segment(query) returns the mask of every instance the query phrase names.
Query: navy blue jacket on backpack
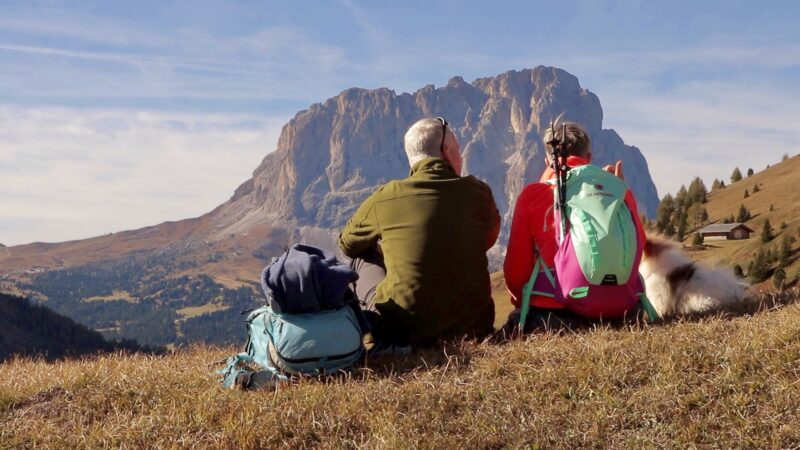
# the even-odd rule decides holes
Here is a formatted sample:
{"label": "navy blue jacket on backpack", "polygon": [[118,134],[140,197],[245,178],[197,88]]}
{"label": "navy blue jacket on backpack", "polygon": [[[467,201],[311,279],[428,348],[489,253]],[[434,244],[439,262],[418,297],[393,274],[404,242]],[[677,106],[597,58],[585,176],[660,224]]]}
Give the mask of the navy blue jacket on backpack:
{"label": "navy blue jacket on backpack", "polygon": [[[350,267],[338,261],[332,253],[308,245],[296,244],[262,271],[261,283],[268,300],[267,305],[250,312],[246,321],[249,336],[245,351],[228,359],[226,367],[219,372],[224,377],[223,386],[232,387],[238,384],[244,387],[257,387],[249,380],[257,380],[261,383],[287,380],[291,375],[329,373],[350,367],[360,359],[364,352],[363,335],[369,328],[349,285],[359,277]],[[264,367],[263,371],[255,372],[247,367],[250,362]]]}

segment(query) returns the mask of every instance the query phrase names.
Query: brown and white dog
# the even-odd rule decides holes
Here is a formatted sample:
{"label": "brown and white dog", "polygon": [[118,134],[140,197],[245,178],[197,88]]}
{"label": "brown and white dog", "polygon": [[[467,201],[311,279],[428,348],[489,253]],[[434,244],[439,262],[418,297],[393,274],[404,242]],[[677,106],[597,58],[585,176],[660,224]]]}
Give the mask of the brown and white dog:
{"label": "brown and white dog", "polygon": [[714,268],[695,262],[672,241],[648,235],[639,271],[644,280],[647,295],[656,310],[662,318],[710,311],[740,302],[748,297],[747,285],[736,278],[732,271],[723,267]]}

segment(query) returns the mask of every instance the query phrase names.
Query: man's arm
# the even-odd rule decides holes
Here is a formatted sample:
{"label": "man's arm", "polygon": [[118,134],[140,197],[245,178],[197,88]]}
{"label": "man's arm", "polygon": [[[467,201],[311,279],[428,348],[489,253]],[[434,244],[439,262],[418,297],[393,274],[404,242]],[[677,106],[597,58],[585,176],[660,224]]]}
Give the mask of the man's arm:
{"label": "man's arm", "polygon": [[377,245],[380,235],[378,227],[375,209],[375,193],[363,202],[351,219],[347,223],[339,236],[338,243],[339,247],[346,256],[353,258],[358,256],[368,249]]}
{"label": "man's arm", "polygon": [[520,306],[523,287],[530,277],[535,261],[535,254],[534,250],[535,242],[530,230],[530,221],[534,218],[530,218],[530,205],[532,186],[524,189],[517,201],[515,207],[504,265],[504,276],[507,287],[512,296],[512,302],[516,307]]}

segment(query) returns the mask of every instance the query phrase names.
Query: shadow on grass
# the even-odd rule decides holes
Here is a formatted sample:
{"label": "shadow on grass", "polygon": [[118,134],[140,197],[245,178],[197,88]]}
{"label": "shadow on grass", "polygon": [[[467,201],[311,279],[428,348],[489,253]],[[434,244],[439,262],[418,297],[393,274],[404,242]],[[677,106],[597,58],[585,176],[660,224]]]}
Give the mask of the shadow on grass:
{"label": "shadow on grass", "polygon": [[[521,336],[517,327],[507,326],[500,329],[492,336],[484,341],[488,345],[495,346],[508,344],[531,335],[553,335],[557,336],[592,333],[600,329],[623,331],[628,330],[639,330],[649,327],[657,327],[676,323],[709,320],[731,320],[737,317],[763,313],[800,303],[800,288],[795,287],[781,292],[759,292],[752,297],[739,303],[701,313],[677,316],[655,323],[643,321],[640,316],[626,320],[610,321],[586,321],[577,325],[557,321],[542,327],[538,327]],[[435,346],[416,350],[409,355],[388,355],[368,360],[367,365],[372,374],[380,376],[394,376],[409,372],[451,365],[462,366],[469,365],[470,360],[480,351],[480,346],[474,345],[475,341],[464,340],[460,341],[441,342]]]}
{"label": "shadow on grass", "polygon": [[417,348],[407,354],[391,354],[367,357],[361,366],[362,370],[368,370],[373,376],[388,377],[400,376],[413,372],[445,367],[461,367],[468,366],[475,354],[476,344],[482,341],[465,339],[442,341],[428,346]]}
{"label": "shadow on grass", "polygon": [[592,333],[598,330],[636,331],[651,327],[658,327],[675,323],[709,320],[730,320],[736,317],[767,312],[800,302],[800,289],[794,288],[778,293],[762,292],[747,301],[721,309],[698,314],[677,316],[657,323],[649,323],[638,318],[616,321],[587,321],[580,325],[557,323],[547,327],[537,327],[529,333],[521,335],[513,330],[499,330],[493,335],[483,340],[466,339],[442,341],[430,346],[418,348],[407,354],[389,354],[368,357],[360,364],[349,370],[321,376],[301,376],[292,379],[291,384],[318,383],[360,383],[375,378],[392,380],[399,383],[414,379],[417,374],[433,370],[440,370],[444,372],[451,370],[463,370],[469,367],[474,358],[481,356],[492,348],[523,340],[532,335],[561,336]]}
{"label": "shadow on grass", "polygon": [[661,322],[663,324],[696,321],[711,319],[720,320],[729,320],[741,316],[745,316],[772,311],[794,304],[800,303],[800,289],[796,287],[789,289],[785,289],[781,292],[770,292],[760,291],[756,293],[751,297],[736,303],[726,305],[722,307],[707,311],[690,314],[686,314],[669,318]]}

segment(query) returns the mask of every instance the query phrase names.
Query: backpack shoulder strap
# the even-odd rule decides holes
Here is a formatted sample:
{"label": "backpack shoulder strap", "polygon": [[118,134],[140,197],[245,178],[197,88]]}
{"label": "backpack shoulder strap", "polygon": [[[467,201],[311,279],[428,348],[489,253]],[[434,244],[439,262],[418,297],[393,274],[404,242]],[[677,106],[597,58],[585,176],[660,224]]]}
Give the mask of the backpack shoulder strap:
{"label": "backpack shoulder strap", "polygon": [[[649,299],[646,294],[646,290],[644,288],[639,295],[640,305],[647,315],[649,321],[654,322],[659,322],[663,319],[658,313],[652,303]],[[642,281],[642,287],[644,284]]]}
{"label": "backpack shoulder strap", "polygon": [[523,286],[520,315],[520,326],[524,328],[525,323],[530,310],[530,299],[533,294],[544,296],[553,297],[552,293],[537,291],[533,290],[535,284],[538,279],[540,272],[544,274],[554,289],[556,287],[554,275],[542,258],[538,248],[535,245],[534,250],[536,255],[536,259],[533,270],[527,283]]}

